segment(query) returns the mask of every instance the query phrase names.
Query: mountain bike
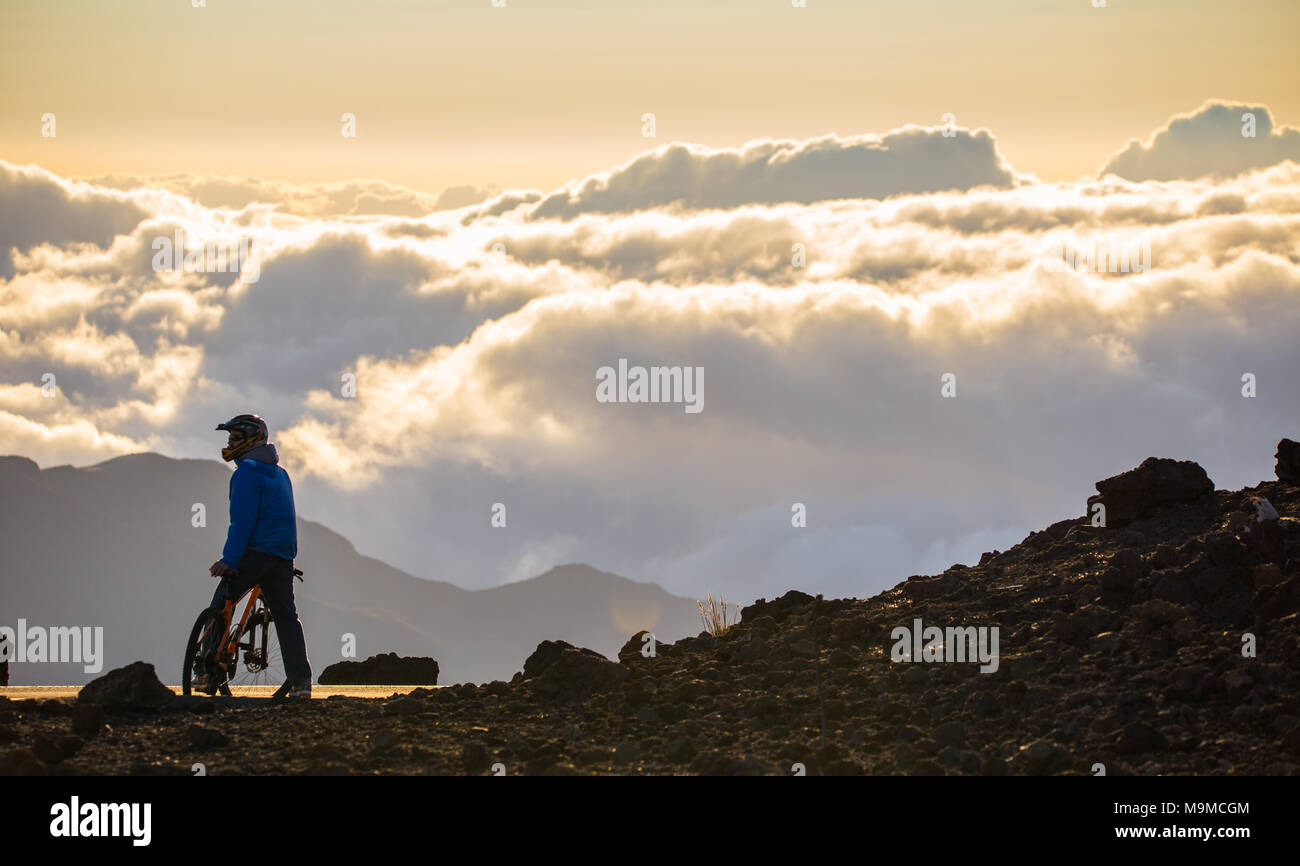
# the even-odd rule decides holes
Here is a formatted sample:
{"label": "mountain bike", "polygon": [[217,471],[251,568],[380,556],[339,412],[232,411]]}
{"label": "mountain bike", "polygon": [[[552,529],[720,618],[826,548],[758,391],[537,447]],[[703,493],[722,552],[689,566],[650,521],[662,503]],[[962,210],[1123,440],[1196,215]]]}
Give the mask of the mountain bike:
{"label": "mountain bike", "polygon": [[[272,617],[262,597],[261,586],[255,585],[237,599],[229,597],[229,577],[222,578],[227,590],[223,607],[219,609],[207,608],[200,613],[193,627],[185,650],[182,680],[182,695],[190,696],[196,675],[206,675],[205,694],[231,696],[230,686],[263,685],[279,685],[282,692],[286,684],[282,660]],[[303,571],[294,568],[293,576],[302,581]],[[235,612],[243,602],[242,614],[235,621]]]}

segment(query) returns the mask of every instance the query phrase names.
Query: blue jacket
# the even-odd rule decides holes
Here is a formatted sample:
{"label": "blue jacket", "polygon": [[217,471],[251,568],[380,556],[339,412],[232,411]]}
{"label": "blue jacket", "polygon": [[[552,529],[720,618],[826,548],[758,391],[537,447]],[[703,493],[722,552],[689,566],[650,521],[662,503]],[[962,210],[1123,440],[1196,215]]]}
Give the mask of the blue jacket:
{"label": "blue jacket", "polygon": [[246,549],[250,548],[291,560],[297,555],[296,516],[291,481],[286,471],[278,465],[278,456],[273,445],[265,444],[253,449],[239,459],[229,484],[230,526],[221,561],[232,568],[238,568]]}

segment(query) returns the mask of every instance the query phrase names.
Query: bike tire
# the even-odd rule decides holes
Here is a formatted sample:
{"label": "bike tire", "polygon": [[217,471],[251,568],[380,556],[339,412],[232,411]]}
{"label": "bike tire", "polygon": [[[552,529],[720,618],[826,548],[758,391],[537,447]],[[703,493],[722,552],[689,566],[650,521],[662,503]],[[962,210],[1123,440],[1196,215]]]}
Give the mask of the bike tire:
{"label": "bike tire", "polygon": [[249,641],[258,647],[265,643],[267,666],[259,670],[251,669],[246,652],[243,659],[240,672],[226,681],[225,686],[282,686],[286,679],[282,655],[279,645],[278,633],[269,612],[263,606],[251,616],[239,638],[240,642]]}
{"label": "bike tire", "polygon": [[209,609],[204,609],[197,618],[191,631],[184,655],[182,681],[182,694],[190,697],[192,690],[192,682],[195,662],[201,649],[200,642],[209,623],[221,617],[220,612]]}

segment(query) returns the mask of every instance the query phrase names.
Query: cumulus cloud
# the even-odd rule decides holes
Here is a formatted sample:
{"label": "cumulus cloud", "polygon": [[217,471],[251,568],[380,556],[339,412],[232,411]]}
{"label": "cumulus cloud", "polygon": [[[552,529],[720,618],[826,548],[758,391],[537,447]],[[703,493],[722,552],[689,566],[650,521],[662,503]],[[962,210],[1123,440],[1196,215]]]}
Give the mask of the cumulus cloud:
{"label": "cumulus cloud", "polygon": [[[1273,443],[1300,425],[1296,332],[1300,327],[1300,164],[1282,161],[1225,177],[1035,183],[1004,166],[987,132],[949,138],[913,128],[873,138],[760,143],[725,152],[671,145],[554,193],[501,197],[478,208],[406,215],[281,216],[236,198],[210,208],[176,189],[109,190],[2,165],[61,209],[92,208],[78,228],[6,235],[13,272],[0,283],[0,449],[54,462],[90,462],[117,452],[153,447],[178,456],[213,456],[212,422],[246,410],[267,416],[296,482],[303,513],[344,533],[366,552],[428,576],[484,587],[576,559],[689,594],[713,590],[743,600],[792,588],[859,595],[1010,543],[1047,521],[1080,513],[1092,482],[1156,454],[1202,460],[1221,487],[1269,476]],[[625,357],[631,364],[703,367],[705,411],[688,415],[680,404],[610,404],[595,400],[596,370]],[[260,257],[259,275],[154,270],[153,242],[180,230],[195,243],[249,238]],[[1137,272],[1060,268],[1062,249],[1150,248],[1150,267]],[[495,502],[508,506],[508,532],[492,528],[488,518]],[[1241,398],[1242,374],[1257,376],[1259,397]],[[792,504],[807,506],[809,526],[790,526]],[[956,375],[957,398],[940,395],[942,374]],[[44,373],[57,374],[57,394],[40,391]],[[355,377],[356,395],[341,392],[343,377]]]}
{"label": "cumulus cloud", "polygon": [[1011,187],[1019,180],[1016,174],[997,151],[995,139],[987,130],[943,129],[911,126],[882,135],[847,137],[832,135],[810,140],[759,140],[738,148],[715,148],[675,143],[651,150],[608,172],[589,176],[549,194],[510,192],[485,203],[477,213],[494,217],[523,206],[529,219],[569,218],[586,213],[618,213],[672,205],[695,209],[730,208],[748,204],[809,203],[836,199],[885,198],[894,195],[986,186]]}
{"label": "cumulus cloud", "polygon": [[160,176],[119,175],[100,176],[88,179],[91,183],[119,190],[164,189],[183,195],[206,207],[242,209],[254,204],[276,205],[282,213],[313,218],[348,216],[396,216],[419,217],[433,212],[457,209],[480,203],[493,194],[490,189],[471,185],[455,185],[433,195],[378,179],[361,179],[344,182],[295,185],[251,177],[208,177],[183,174]]}
{"label": "cumulus cloud", "polygon": [[1211,101],[1192,114],[1176,116],[1142,143],[1135,138],[1109,159],[1099,172],[1100,177],[1110,174],[1136,181],[1190,179],[1208,176],[1229,176],[1288,160],[1300,162],[1300,130],[1289,127],[1276,128],[1267,106]]}
{"label": "cumulus cloud", "polygon": [[117,235],[129,231],[146,216],[146,211],[132,198],[100,187],[64,180],[36,166],[18,166],[0,162],[0,230],[0,279],[14,276],[13,253],[26,251],[39,244],[64,244],[80,242],[106,245]]}

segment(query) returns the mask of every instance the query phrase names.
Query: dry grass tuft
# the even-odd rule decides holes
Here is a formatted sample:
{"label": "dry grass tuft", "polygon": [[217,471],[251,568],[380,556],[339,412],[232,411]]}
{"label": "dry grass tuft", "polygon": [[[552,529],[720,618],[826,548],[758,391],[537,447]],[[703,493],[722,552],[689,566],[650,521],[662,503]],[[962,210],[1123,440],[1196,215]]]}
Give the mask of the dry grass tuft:
{"label": "dry grass tuft", "polygon": [[706,632],[715,637],[723,634],[740,621],[740,606],[736,604],[729,606],[727,602],[720,599],[715,600],[710,593],[707,597],[707,607],[705,601],[697,601],[702,621]]}

